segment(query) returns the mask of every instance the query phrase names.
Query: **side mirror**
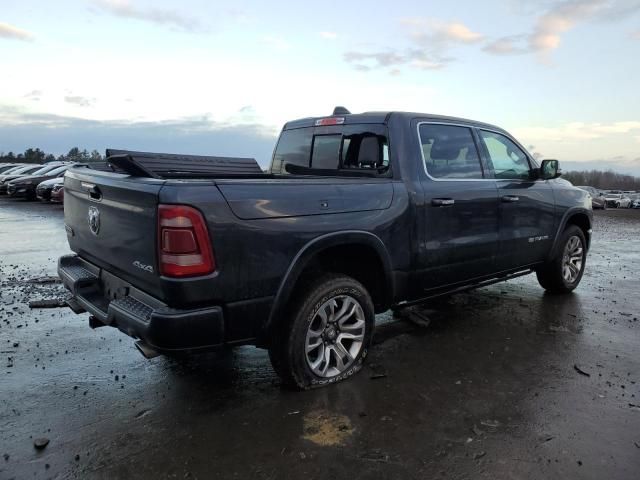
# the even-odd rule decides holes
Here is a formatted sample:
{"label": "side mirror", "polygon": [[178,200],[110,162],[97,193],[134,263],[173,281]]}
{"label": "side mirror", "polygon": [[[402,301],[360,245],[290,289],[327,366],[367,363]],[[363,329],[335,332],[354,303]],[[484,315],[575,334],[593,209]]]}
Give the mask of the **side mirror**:
{"label": "side mirror", "polygon": [[550,159],[546,159],[548,160],[543,160],[540,169],[540,178],[544,180],[554,179],[560,177],[561,173],[558,160]]}

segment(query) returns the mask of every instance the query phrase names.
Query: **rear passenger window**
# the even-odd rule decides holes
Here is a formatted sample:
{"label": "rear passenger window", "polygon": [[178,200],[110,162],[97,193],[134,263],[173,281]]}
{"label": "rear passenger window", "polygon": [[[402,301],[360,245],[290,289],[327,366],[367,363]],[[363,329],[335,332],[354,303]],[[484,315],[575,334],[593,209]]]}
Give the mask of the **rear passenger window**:
{"label": "rear passenger window", "polygon": [[470,127],[433,124],[421,124],[419,128],[419,135],[426,168],[429,175],[437,179],[483,179],[483,172],[479,157]]}

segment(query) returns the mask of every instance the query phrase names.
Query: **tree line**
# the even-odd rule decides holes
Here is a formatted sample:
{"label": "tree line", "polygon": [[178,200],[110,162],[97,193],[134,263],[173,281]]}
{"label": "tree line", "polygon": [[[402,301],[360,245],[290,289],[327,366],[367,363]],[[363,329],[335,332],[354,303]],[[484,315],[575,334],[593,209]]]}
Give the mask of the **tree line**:
{"label": "tree line", "polygon": [[85,149],[81,150],[77,147],[72,147],[67,154],[63,154],[56,156],[50,153],[47,153],[38,148],[29,148],[23,153],[15,153],[11,151],[7,152],[0,152],[0,163],[33,163],[40,164],[52,161],[94,162],[103,160],[103,156],[95,149],[90,152]]}
{"label": "tree line", "polygon": [[588,171],[572,171],[563,173],[562,177],[577,186],[591,186],[599,189],[608,190],[616,189],[619,190],[625,190],[640,191],[640,177],[635,177],[631,175],[617,173],[611,170],[604,171],[598,170],[590,170]]}

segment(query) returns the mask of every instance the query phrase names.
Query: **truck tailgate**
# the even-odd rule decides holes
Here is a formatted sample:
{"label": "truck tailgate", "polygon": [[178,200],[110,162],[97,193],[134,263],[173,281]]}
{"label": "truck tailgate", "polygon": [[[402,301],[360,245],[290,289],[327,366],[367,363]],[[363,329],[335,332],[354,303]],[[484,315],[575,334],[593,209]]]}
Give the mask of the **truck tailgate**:
{"label": "truck tailgate", "polygon": [[139,178],[108,172],[102,172],[79,167],[70,169],[65,176],[65,222],[70,248],[82,257],[98,266],[116,274],[151,294],[158,294],[160,290],[160,278],[157,274],[156,243],[158,193],[164,184],[163,180]]}

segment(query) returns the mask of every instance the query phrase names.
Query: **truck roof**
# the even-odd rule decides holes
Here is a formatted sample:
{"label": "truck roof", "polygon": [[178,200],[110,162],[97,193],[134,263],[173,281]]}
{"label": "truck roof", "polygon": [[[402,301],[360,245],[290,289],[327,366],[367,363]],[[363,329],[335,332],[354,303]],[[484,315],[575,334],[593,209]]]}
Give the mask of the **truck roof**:
{"label": "truck roof", "polygon": [[489,128],[493,130],[503,131],[505,130],[494,125],[464,118],[425,113],[397,111],[372,111],[354,114],[338,114],[319,117],[308,117],[287,122],[283,128],[284,130],[316,126],[317,121],[330,118],[345,118],[340,124],[386,124],[392,116],[395,118],[402,118],[408,121],[418,118],[422,120],[443,122],[450,123],[460,123],[469,124],[480,127]]}

